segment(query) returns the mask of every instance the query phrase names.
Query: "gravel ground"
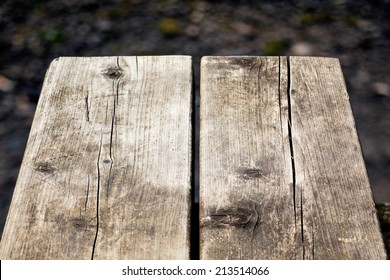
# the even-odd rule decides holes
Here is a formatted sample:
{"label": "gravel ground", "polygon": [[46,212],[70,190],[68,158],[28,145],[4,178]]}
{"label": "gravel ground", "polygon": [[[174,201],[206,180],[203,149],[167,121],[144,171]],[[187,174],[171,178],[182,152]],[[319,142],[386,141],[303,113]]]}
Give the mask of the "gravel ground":
{"label": "gravel ground", "polygon": [[390,1],[320,1],[265,1],[185,1],[165,0],[145,1],[135,0],[97,1],[93,0],[41,1],[14,0],[10,1],[0,1],[0,201],[0,228],[1,232],[16,179],[45,72],[51,60],[59,56],[151,55],[174,54],[193,55],[196,78],[199,79],[199,62],[202,55],[306,55],[336,57],[340,59],[346,82],[376,202],[390,202],[390,27]]}

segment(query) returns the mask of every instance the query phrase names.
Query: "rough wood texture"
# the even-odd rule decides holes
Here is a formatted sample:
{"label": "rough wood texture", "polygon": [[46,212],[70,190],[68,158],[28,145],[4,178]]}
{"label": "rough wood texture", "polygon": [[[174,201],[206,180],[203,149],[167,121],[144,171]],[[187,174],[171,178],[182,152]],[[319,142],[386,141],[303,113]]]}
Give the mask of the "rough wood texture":
{"label": "rough wood texture", "polygon": [[189,228],[191,137],[191,93],[192,87],[191,58],[183,56],[169,57],[112,57],[90,58],[62,58],[54,60],[48,70],[30,135],[1,243],[0,259],[189,259]]}
{"label": "rough wood texture", "polygon": [[200,259],[385,259],[386,255],[377,220],[376,213],[346,90],[338,60],[329,58],[285,57],[207,57],[202,59],[201,74],[200,178]]}

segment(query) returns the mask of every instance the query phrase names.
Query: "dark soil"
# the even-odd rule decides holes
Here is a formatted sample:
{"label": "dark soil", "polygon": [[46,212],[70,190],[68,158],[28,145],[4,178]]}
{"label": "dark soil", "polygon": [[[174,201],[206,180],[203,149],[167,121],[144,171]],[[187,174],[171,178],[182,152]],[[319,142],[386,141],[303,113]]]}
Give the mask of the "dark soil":
{"label": "dark soil", "polygon": [[153,1],[127,0],[98,1],[92,0],[36,1],[12,0],[0,2],[0,201],[0,233],[3,226],[17,176],[43,79],[50,62],[58,56],[89,56],[186,54],[194,57],[196,79],[199,79],[199,63],[201,56],[210,55],[306,55],[335,57],[339,58],[343,69],[374,195],[376,202],[390,201],[390,22],[390,1],[308,1],[191,1],[157,0]]}

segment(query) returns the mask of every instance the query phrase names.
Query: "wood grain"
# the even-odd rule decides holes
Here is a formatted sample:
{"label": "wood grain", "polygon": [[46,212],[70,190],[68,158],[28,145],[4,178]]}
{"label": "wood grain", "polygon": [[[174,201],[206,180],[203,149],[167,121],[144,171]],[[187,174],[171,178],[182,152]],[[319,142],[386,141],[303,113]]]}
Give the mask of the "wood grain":
{"label": "wood grain", "polygon": [[191,58],[184,56],[168,56],[164,57],[111,57],[89,58],[60,58],[53,61],[47,73],[28,142],[1,243],[0,259],[189,259],[189,229],[191,142],[191,93],[192,87]]}
{"label": "wood grain", "polygon": [[[292,172],[287,127],[288,108],[286,92],[286,63],[278,59],[262,57],[207,57],[202,59],[201,74],[201,115],[200,148],[200,219],[201,229],[200,234],[201,242],[200,255],[201,259],[296,259],[300,230],[297,230],[293,206]],[[284,79],[279,79],[279,71],[283,74]]]}
{"label": "wood grain", "polygon": [[290,57],[290,71],[291,83],[290,87],[291,109],[292,135],[296,180],[295,185],[296,193],[297,211],[301,213],[300,217],[302,226],[303,258],[308,259],[385,259],[386,255],[383,242],[379,228],[375,208],[352,113],[340,65],[338,59],[326,58]]}
{"label": "wood grain", "polygon": [[386,255],[378,225],[376,214],[344,82],[338,60],[325,58],[273,57],[206,57],[202,59],[201,75],[200,174],[200,259],[385,259]]}

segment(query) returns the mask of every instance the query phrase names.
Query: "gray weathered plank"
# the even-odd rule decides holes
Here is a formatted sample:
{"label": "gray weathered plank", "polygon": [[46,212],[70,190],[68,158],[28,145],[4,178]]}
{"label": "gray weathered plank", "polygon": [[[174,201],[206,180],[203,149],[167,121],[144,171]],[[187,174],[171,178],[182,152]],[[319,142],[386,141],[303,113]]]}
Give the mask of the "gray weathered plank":
{"label": "gray weathered plank", "polygon": [[377,221],[376,212],[351,109],[340,65],[338,59],[305,57],[290,57],[290,87],[291,109],[292,139],[296,178],[295,182],[296,202],[303,233],[303,258],[308,259],[385,259],[386,255],[382,238]]}
{"label": "gray weathered plank", "polygon": [[201,240],[200,255],[201,259],[382,259],[386,257],[376,217],[375,210],[347,95],[339,64],[336,59],[316,58],[256,57],[207,57],[202,59],[201,74],[200,191],[200,206]]}
{"label": "gray weathered plank", "polygon": [[189,228],[191,137],[191,93],[192,87],[191,58],[186,56],[168,56],[164,57],[111,57],[89,58],[60,58],[53,61],[47,73],[3,235],[0,252],[0,259],[189,259]]}
{"label": "gray weathered plank", "polygon": [[[297,239],[300,232],[296,230],[293,204],[293,191],[290,185],[292,181],[292,174],[287,127],[287,96],[282,92],[282,87],[286,88],[286,63],[280,64],[279,59],[263,57],[206,57],[202,59],[201,74],[201,115],[200,148],[200,206],[201,246],[200,257],[204,259],[294,259],[297,249]],[[279,70],[282,74],[283,80],[279,80]]]}

